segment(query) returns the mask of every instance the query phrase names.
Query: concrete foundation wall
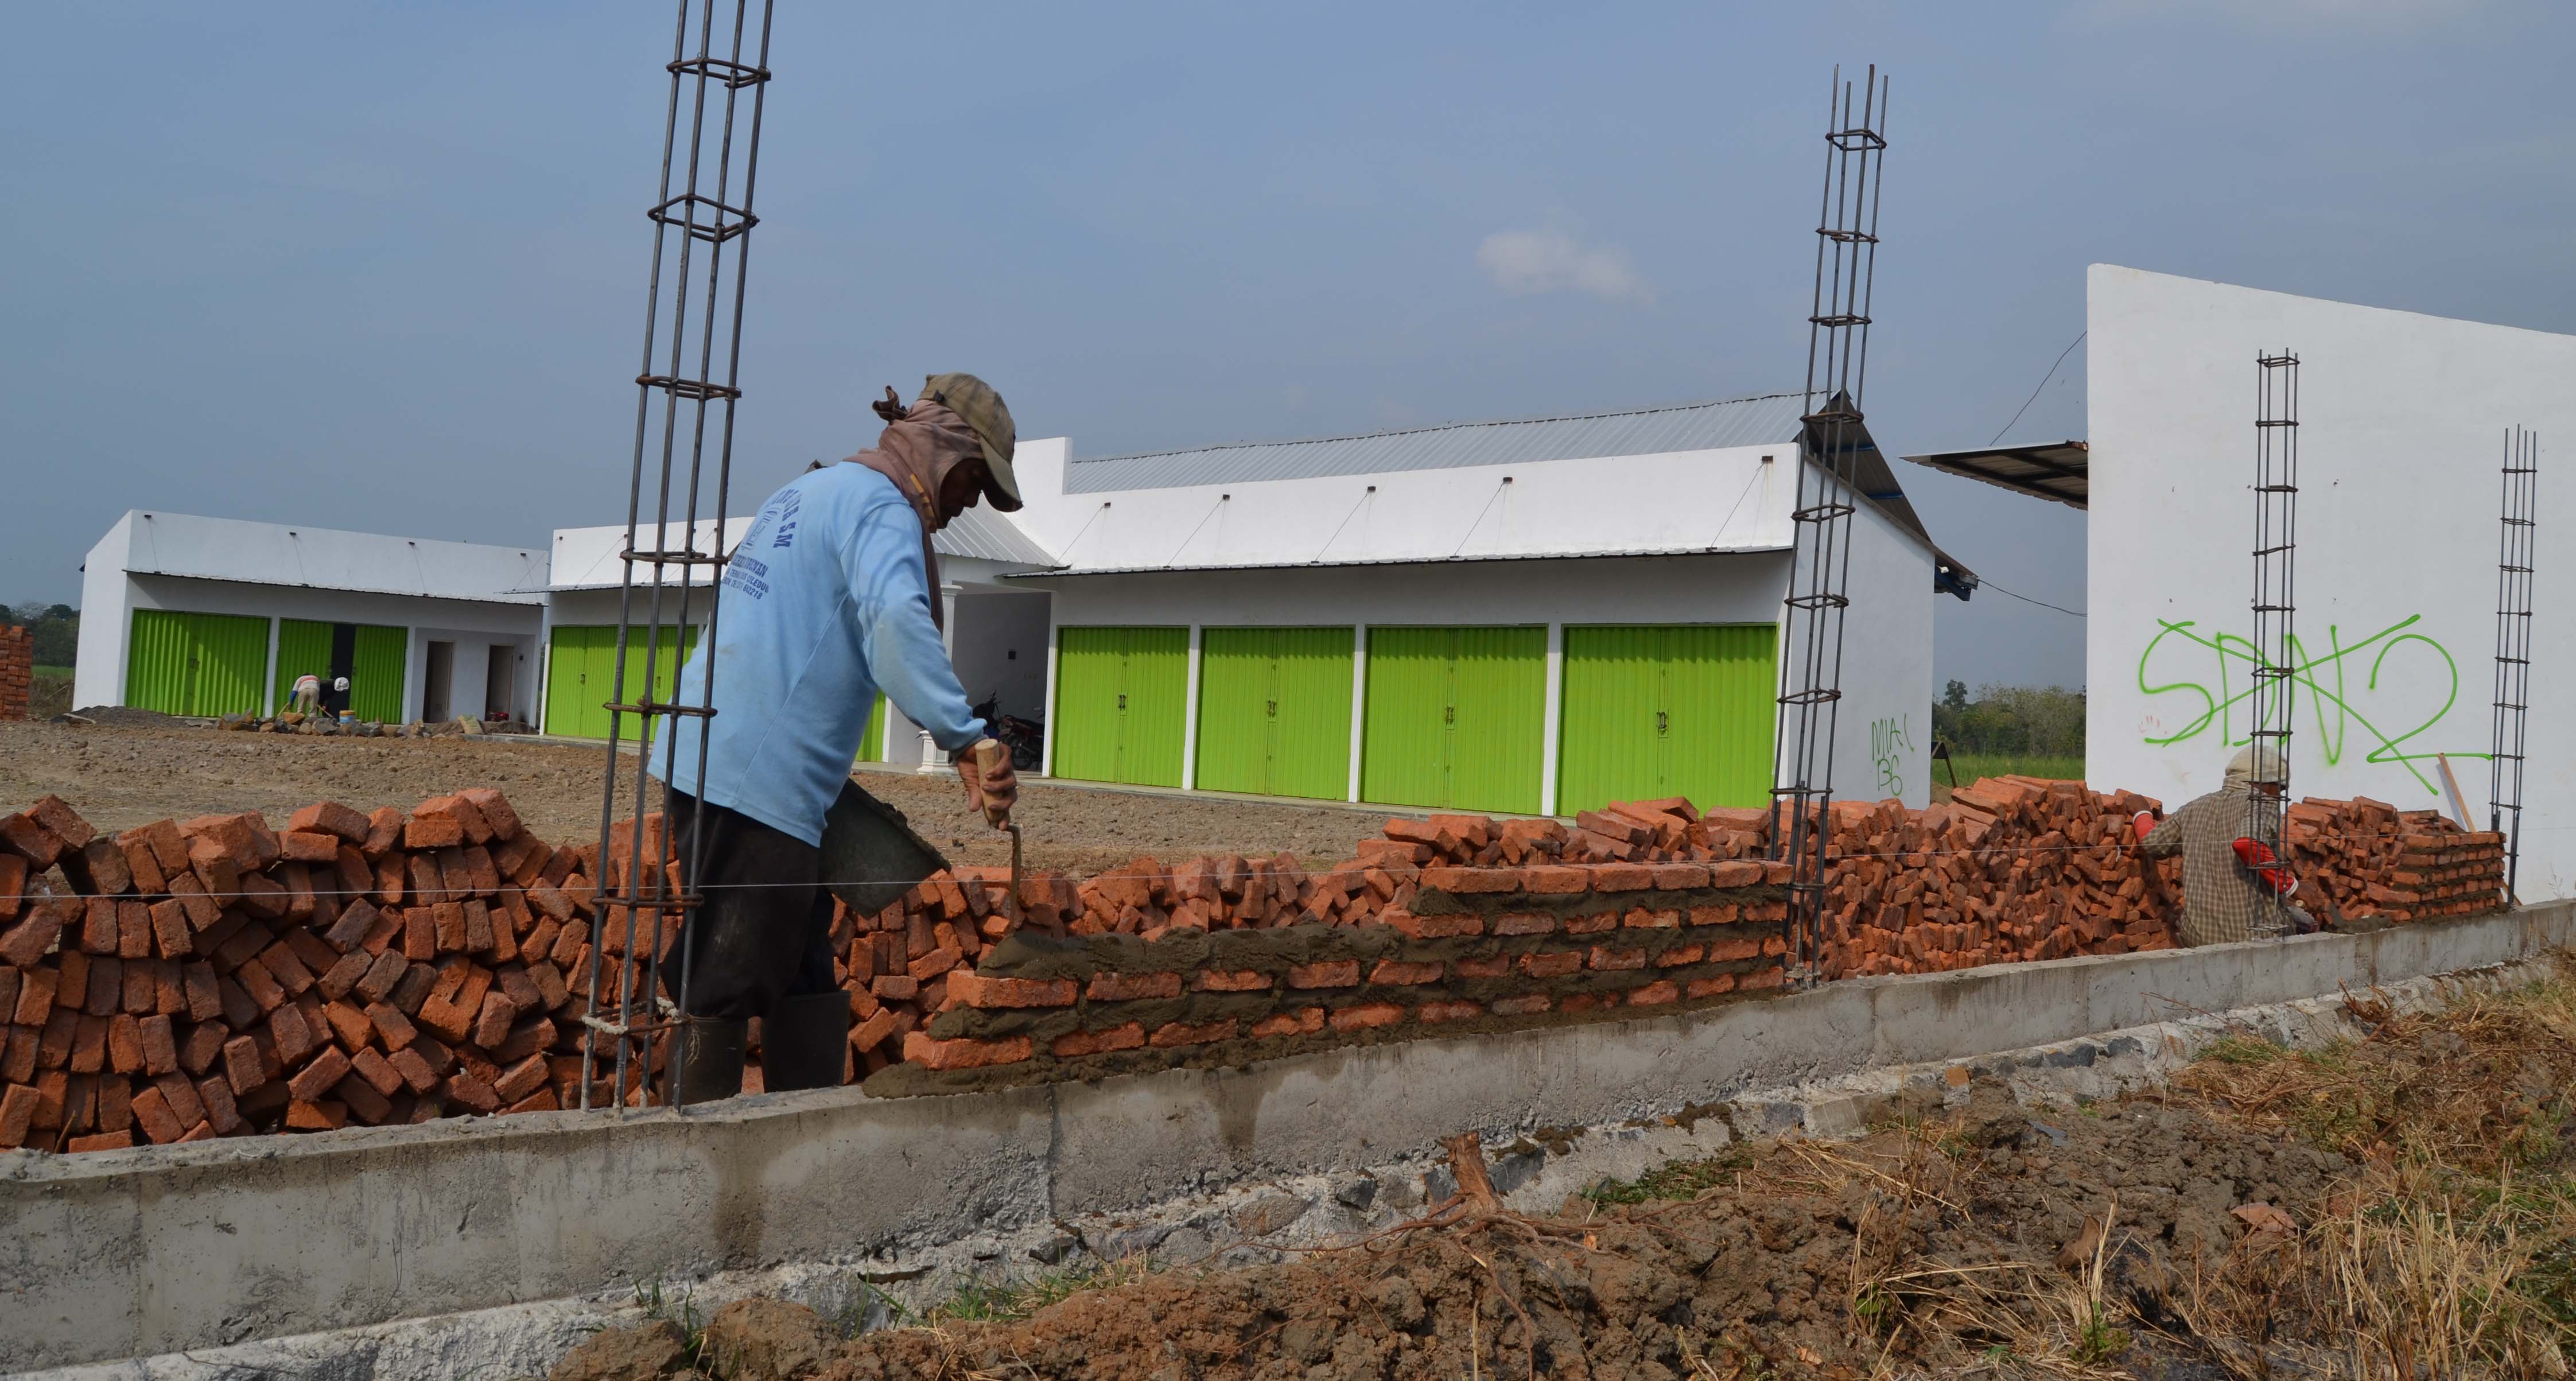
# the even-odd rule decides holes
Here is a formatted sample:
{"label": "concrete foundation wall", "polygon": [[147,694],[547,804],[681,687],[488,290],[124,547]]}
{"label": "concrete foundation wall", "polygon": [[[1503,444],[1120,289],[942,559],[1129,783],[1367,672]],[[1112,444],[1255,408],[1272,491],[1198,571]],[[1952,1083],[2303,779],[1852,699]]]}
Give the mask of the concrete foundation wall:
{"label": "concrete foundation wall", "polygon": [[2189,1014],[2276,1003],[2512,960],[2576,942],[2576,903],[2348,937],[2343,935],[1831,984],[1814,991],[1665,1018],[1318,1053],[1236,1069],[1174,1071],[971,1095],[883,1101],[850,1089],[757,1097],[690,1114],[554,1114],[59,1157],[0,1153],[1,1369],[59,1366],[590,1293],[628,1281],[919,1247],[968,1233],[1136,1207],[1240,1181],[1353,1168],[1419,1150],[1464,1128],[1507,1136],[1540,1125],[1591,1125],[1671,1111],[1752,1088],[2059,1041]]}

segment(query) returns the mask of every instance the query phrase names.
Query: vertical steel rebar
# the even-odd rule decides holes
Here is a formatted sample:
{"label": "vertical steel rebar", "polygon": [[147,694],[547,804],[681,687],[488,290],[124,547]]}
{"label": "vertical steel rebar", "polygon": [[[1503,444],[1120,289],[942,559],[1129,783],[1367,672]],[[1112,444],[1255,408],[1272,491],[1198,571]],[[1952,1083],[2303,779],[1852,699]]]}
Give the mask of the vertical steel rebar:
{"label": "vertical steel rebar", "polygon": [[1829,92],[1826,169],[1820,207],[1793,543],[1782,635],[1780,723],[1776,733],[1771,850],[1792,868],[1785,936],[1792,979],[1802,985],[1817,979],[1822,959],[1824,897],[1830,860],[1830,809],[1851,548],[1850,522],[1856,510],[1855,457],[1863,435],[1862,407],[1875,264],[1888,85],[1872,65],[1857,97],[1836,68]]}
{"label": "vertical steel rebar", "polygon": [[[678,0],[659,193],[648,214],[654,228],[632,463],[604,778],[583,1021],[581,1106],[590,1108],[600,1093],[601,1039],[611,1040],[609,1098],[617,1108],[650,1102],[656,1052],[678,1028],[679,1008],[661,995],[663,935],[701,902],[695,883],[703,853],[695,811],[684,840],[648,826],[652,789],[648,778],[657,716],[675,719],[661,734],[665,782],[677,768],[681,723],[714,718],[712,657],[695,704],[678,704],[678,675],[687,644],[693,591],[703,578],[707,589],[705,648],[713,649],[726,559],[725,532],[749,238],[766,85],[772,3],[752,0],[732,0],[724,51],[718,52],[718,0]],[[631,816],[618,820],[623,716],[639,716]],[[634,693],[629,694],[629,652],[636,644],[636,569],[651,571]],[[738,205],[731,201],[739,107],[745,90],[751,93],[747,137],[739,156],[743,191]],[[640,541],[648,460],[656,473],[651,545]],[[713,484],[705,476],[710,407],[720,407]],[[689,360],[689,314],[703,277],[696,360]],[[681,922],[680,993],[686,993],[691,959],[687,926]],[[612,992],[601,984],[613,929],[618,943]],[[665,622],[665,597],[673,566],[679,570],[674,618]],[[664,299],[664,268],[676,234],[675,290]],[[717,368],[718,321],[729,319],[721,377]],[[698,771],[703,775],[707,734],[695,734]],[[665,371],[655,373],[656,348],[668,341]],[[711,530],[701,530],[701,501],[713,507]],[[626,826],[625,863],[617,863],[619,825]],[[686,860],[675,891],[669,858]],[[683,86],[691,88],[683,154]],[[734,244],[729,305],[725,249]]]}
{"label": "vertical steel rebar", "polygon": [[2506,430],[2501,480],[2499,580],[2494,703],[2491,751],[2490,830],[2505,835],[2507,852],[2506,889],[2508,899],[2517,899],[2518,861],[2522,816],[2532,623],[2532,602],[2536,544],[2537,435],[2516,425]]}
{"label": "vertical steel rebar", "polygon": [[[2296,500],[2298,491],[2300,362],[2296,355],[2285,349],[2277,354],[2258,354],[2257,454],[2255,480],[2255,568],[2249,741],[2255,751],[2257,788],[2250,796],[2247,837],[2270,844],[2285,865],[2289,856],[2284,828],[2296,679],[2295,596]],[[2291,934],[2288,898],[2268,892],[2258,934]],[[2276,793],[2258,789],[2266,781],[2278,781]]]}

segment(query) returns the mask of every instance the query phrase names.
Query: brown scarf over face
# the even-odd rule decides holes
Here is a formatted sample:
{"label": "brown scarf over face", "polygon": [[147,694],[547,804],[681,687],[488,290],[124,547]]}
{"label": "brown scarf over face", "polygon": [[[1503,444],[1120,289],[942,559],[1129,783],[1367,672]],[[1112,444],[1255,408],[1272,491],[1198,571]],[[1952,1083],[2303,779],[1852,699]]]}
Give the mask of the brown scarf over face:
{"label": "brown scarf over face", "polygon": [[876,447],[846,458],[845,463],[857,464],[886,475],[917,513],[923,528],[922,550],[930,611],[935,624],[945,629],[939,563],[930,535],[945,526],[950,515],[941,511],[940,497],[945,479],[958,464],[982,458],[982,441],[961,416],[938,403],[925,400],[910,404],[908,416],[888,424]]}

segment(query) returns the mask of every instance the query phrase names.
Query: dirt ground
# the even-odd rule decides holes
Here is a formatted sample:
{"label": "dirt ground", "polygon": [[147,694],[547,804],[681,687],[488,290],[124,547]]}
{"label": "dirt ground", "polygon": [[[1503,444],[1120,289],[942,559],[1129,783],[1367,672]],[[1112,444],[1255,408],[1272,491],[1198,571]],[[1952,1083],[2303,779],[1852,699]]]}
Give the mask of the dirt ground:
{"label": "dirt ground", "polygon": [[[538,835],[553,842],[595,838],[600,822],[602,751],[506,737],[357,738],[257,734],[171,724],[69,726],[0,722],[0,808],[17,809],[49,792],[61,795],[97,827],[116,831],[160,819],[256,809],[278,824],[300,806],[331,798],[363,811],[386,805],[409,807],[428,797],[479,784],[500,788]],[[1026,865],[1092,873],[1148,853],[1168,861],[1204,853],[1275,854],[1284,849],[1313,864],[1347,858],[1357,840],[1375,833],[1380,816],[1342,809],[1160,795],[1028,782],[1019,811]],[[870,772],[861,784],[905,813],[923,835],[958,864],[1007,864],[1008,841],[968,812],[956,778]],[[620,815],[631,810],[631,785],[621,792]]]}
{"label": "dirt ground", "polygon": [[[1594,1188],[1543,1218],[1461,1203],[1447,1217],[1268,1266],[1214,1272],[1183,1263],[1129,1263],[976,1291],[908,1326],[813,1344],[833,1359],[800,1375],[819,1381],[1038,1378],[1138,1381],[1574,1377],[1753,1381],[1757,1378],[2035,1377],[2207,1381],[2281,1377],[2559,1377],[2576,1353],[2576,968],[2552,981],[2429,1016],[2391,1018],[2364,993],[2351,1000],[2369,1038],[2310,1053],[2231,1036],[2163,1090],[2079,1108],[2026,1108],[1979,1086],[1964,1106],[1896,1121],[1853,1143],[1767,1143]],[[731,1381],[768,1381],[760,1366],[707,1355]]]}

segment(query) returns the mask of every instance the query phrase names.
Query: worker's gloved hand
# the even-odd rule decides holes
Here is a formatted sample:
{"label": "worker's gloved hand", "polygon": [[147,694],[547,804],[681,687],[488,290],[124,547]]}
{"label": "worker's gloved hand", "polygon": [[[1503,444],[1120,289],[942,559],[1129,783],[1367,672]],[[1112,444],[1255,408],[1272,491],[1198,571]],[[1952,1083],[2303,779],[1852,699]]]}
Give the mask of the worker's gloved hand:
{"label": "worker's gloved hand", "polygon": [[1017,781],[1008,746],[987,736],[956,757],[956,767],[966,787],[970,809],[980,810],[994,827],[999,828],[1006,823],[1016,802]]}
{"label": "worker's gloved hand", "polygon": [[2139,811],[2133,818],[2133,827],[2136,838],[2142,841],[2150,834],[2157,824],[2155,817],[2149,811]]}

